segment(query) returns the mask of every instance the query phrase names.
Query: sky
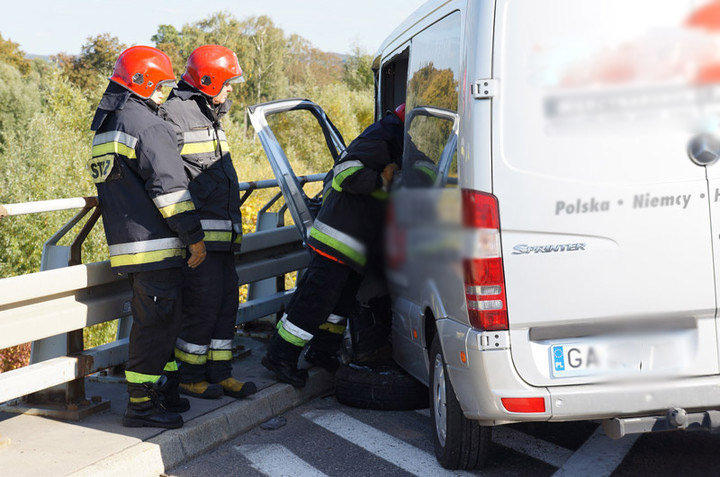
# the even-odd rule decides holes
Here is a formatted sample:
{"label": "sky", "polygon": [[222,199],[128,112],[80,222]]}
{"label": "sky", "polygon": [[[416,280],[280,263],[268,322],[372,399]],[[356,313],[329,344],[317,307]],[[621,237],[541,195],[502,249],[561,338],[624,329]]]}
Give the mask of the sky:
{"label": "sky", "polygon": [[171,24],[177,28],[204,18],[217,11],[226,11],[241,19],[248,16],[267,15],[288,34],[296,33],[304,37],[321,50],[347,54],[356,43],[370,53],[374,53],[381,43],[401,21],[422,4],[425,0],[168,0],[162,1],[122,0],[0,0],[0,35],[19,44],[27,54],[50,55],[62,52],[77,54],[87,37],[109,32],[127,44],[152,44],[150,39],[159,24]]}

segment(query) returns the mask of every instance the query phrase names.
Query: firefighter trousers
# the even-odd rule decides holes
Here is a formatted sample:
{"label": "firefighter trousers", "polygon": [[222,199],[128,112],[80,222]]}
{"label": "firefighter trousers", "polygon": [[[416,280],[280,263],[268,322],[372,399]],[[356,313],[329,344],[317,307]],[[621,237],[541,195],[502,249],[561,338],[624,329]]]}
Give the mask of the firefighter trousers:
{"label": "firefighter trousers", "polygon": [[129,385],[157,381],[164,371],[173,371],[178,370],[173,357],[173,349],[180,326],[182,313],[181,302],[182,274],[180,267],[168,269],[130,273],[129,278],[133,293],[131,304],[133,319],[129,343],[129,357],[126,367],[126,377]]}
{"label": "firefighter trousers", "polygon": [[235,269],[234,254],[230,252],[208,251],[205,261],[194,269],[183,267],[184,282],[183,289],[182,326],[176,342],[175,355],[180,367],[180,380],[183,384],[205,381],[216,383],[232,376],[232,349],[237,311],[239,302],[238,277]]}
{"label": "firefighter trousers", "polygon": [[356,310],[358,306],[356,296],[363,277],[348,266],[311,251],[311,258],[307,269],[298,282],[296,291],[293,295],[286,309],[286,314],[278,324],[278,334],[289,343],[301,347],[315,337],[318,343],[339,343],[339,339],[334,341],[330,335],[340,338],[344,331],[347,320]]}

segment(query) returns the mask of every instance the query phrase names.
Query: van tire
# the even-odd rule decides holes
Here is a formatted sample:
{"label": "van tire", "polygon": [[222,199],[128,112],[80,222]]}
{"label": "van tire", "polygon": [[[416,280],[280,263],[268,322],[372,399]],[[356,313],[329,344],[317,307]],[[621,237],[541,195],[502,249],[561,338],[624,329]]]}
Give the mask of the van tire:
{"label": "van tire", "polygon": [[356,408],[379,410],[408,410],[428,408],[428,396],[427,387],[409,375],[392,361],[384,361],[375,363],[351,363],[341,365],[335,375],[335,392],[337,400],[341,403]]}
{"label": "van tire", "polygon": [[[430,410],[435,452],[438,462],[445,468],[455,470],[472,470],[484,467],[487,461],[491,442],[492,427],[481,426],[475,421],[465,418],[462,411],[447,373],[447,367],[437,334],[433,339],[430,355],[430,383],[429,390]],[[442,384],[438,377],[444,381],[445,409],[445,434],[444,439],[440,436],[442,427],[442,421],[439,427],[436,422],[443,415],[437,412],[437,406],[442,411],[442,399],[436,397],[442,392]],[[438,367],[436,371],[436,359]]]}

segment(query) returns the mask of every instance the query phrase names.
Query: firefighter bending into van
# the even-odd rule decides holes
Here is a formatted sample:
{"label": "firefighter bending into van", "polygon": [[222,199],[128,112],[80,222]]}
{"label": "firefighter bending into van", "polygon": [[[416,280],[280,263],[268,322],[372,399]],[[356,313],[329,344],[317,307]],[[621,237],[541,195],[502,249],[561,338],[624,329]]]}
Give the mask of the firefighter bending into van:
{"label": "firefighter bending into van", "polygon": [[295,292],[262,360],[262,364],[276,375],[278,380],[300,388],[305,385],[307,374],[297,368],[298,357],[306,343],[311,342],[305,355],[306,361],[332,371],[339,365],[335,353],[339,348],[347,319],[356,308],[356,297],[370,253],[381,241],[389,186],[402,159],[405,108],[404,104],[366,129],[349,145],[333,168],[332,188],[326,196],[308,238],[311,255],[307,270],[299,281]]}
{"label": "firefighter bending into van", "polygon": [[[112,270],[119,273],[128,273],[133,293],[131,304],[133,323],[130,335],[129,356],[125,372],[128,385],[129,401],[123,420],[123,426],[177,428],[184,424],[180,413],[190,409],[188,399],[178,397],[177,365],[172,355],[181,317],[182,266],[198,267],[205,258],[204,234],[188,188],[188,183],[177,148],[176,133],[170,125],[157,116],[158,105],[163,99],[162,86],[174,85],[175,78],[169,57],[158,49],[145,46],[134,46],[122,52],[116,63],[108,86],[98,106],[91,128],[95,132],[89,170],[97,187]],[[186,248],[191,252],[188,262]]]}
{"label": "firefighter bending into van", "polygon": [[204,45],[194,50],[188,58],[186,68],[178,87],[161,107],[160,115],[173,125],[177,133],[180,153],[190,180],[189,189],[197,206],[208,252],[205,262],[196,268],[184,267],[183,308],[182,326],[176,342],[175,356],[179,363],[180,389],[184,394],[201,398],[220,398],[223,394],[240,399],[257,391],[253,382],[241,382],[233,377],[231,364],[236,315],[239,303],[238,278],[235,268],[234,252],[240,250],[242,231],[238,178],[231,159],[225,134],[219,120],[230,110],[231,101],[227,99],[233,84],[244,81],[237,57],[232,50],[219,45]]}

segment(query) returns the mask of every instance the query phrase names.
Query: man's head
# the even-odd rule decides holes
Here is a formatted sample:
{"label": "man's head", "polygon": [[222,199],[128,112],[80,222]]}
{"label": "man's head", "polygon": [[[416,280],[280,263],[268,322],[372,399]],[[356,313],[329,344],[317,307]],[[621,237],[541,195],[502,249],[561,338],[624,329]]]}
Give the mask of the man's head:
{"label": "man's head", "polygon": [[217,45],[204,45],[194,50],[188,58],[186,70],[182,76],[183,80],[210,98],[213,104],[221,104],[225,102],[229,93],[232,92],[232,84],[244,81],[237,57],[233,51],[225,47]]}
{"label": "man's head", "polygon": [[162,86],[175,86],[175,78],[170,58],[163,52],[155,48],[147,46],[133,46],[123,51],[119,56],[115,64],[113,72],[109,80],[127,89],[142,99],[151,99],[159,104],[163,97]]}

